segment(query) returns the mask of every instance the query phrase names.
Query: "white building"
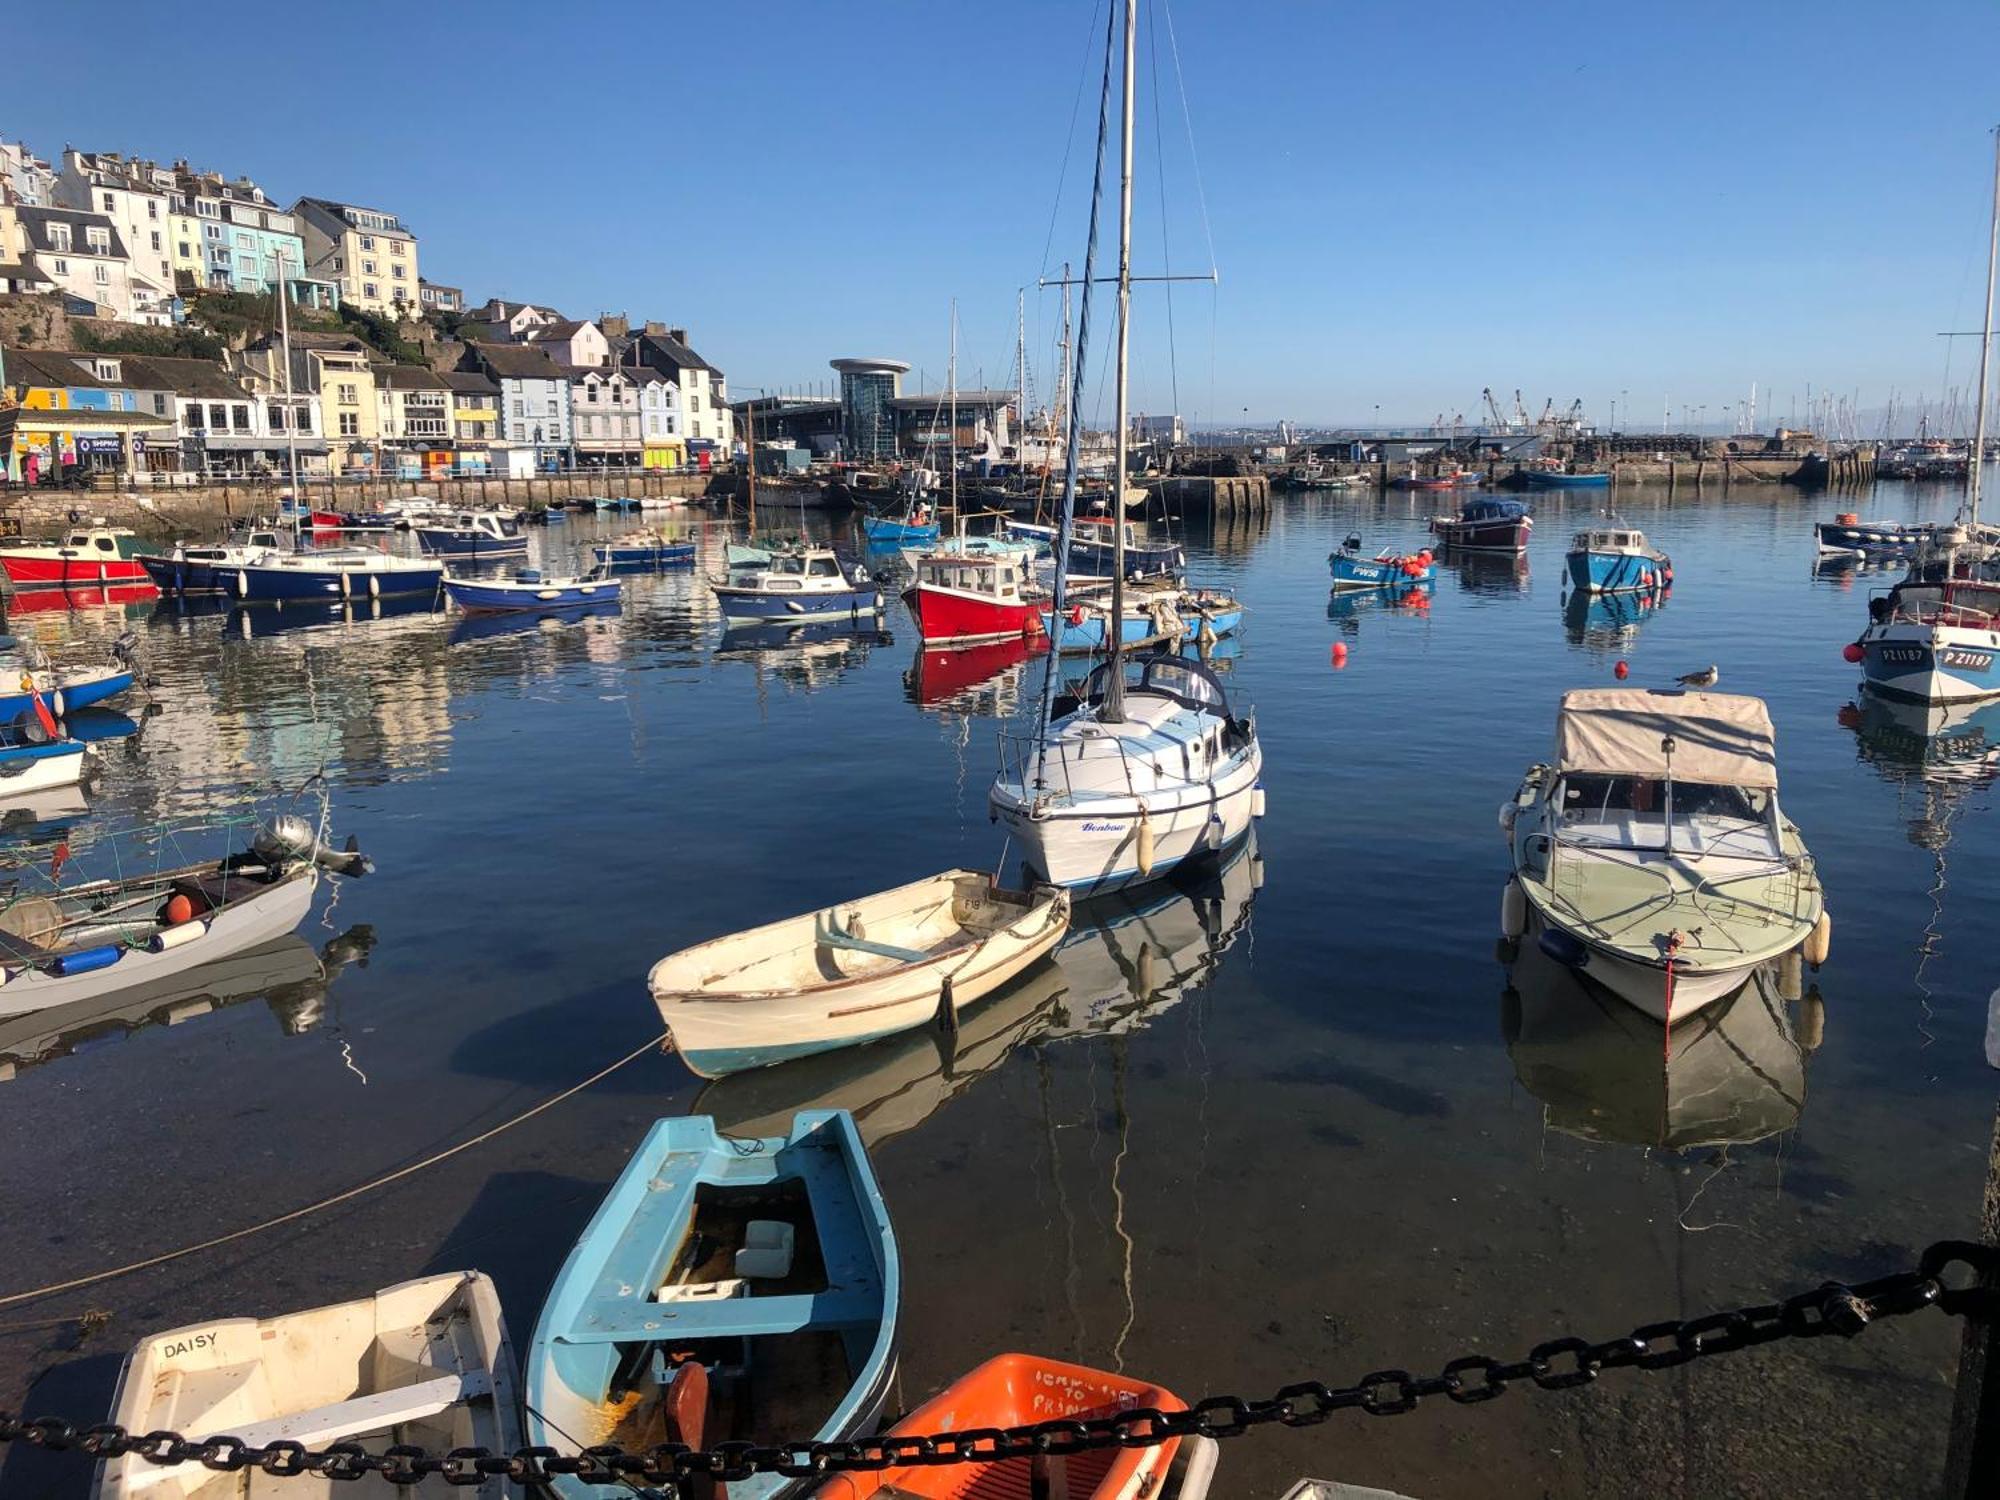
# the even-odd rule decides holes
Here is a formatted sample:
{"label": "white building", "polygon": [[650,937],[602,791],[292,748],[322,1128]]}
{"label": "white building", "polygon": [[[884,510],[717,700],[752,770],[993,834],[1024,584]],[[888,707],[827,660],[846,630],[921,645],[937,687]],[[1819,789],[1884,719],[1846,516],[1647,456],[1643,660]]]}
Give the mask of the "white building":
{"label": "white building", "polygon": [[106,216],[117,229],[127,255],[132,322],[167,324],[173,320],[175,293],[171,244],[172,192],[155,163],[127,159],[115,153],[88,153],[66,148],[55,190],[59,206]]}
{"label": "white building", "polygon": [[161,325],[171,322],[170,314],[149,296],[142,305],[131,274],[124,242],[109,216],[62,208],[19,207],[13,211],[18,226],[20,262],[67,296],[90,305],[89,316]]}
{"label": "white building", "polygon": [[628,343],[619,364],[646,364],[674,383],[678,399],[678,416],[683,441],[690,453],[708,452],[716,456],[728,455],[734,444],[733,416],[728,407],[724,375],[688,347],[686,330],[650,322]]}
{"label": "white building", "polygon": [[610,346],[604,334],[595,323],[582,320],[562,320],[530,326],[523,336],[527,342],[546,350],[558,363],[573,367],[605,366],[610,364]]}
{"label": "white building", "polygon": [[648,366],[627,366],[621,371],[633,385],[639,408],[642,462],[645,468],[676,468],[686,463],[685,435],[680,421],[680,394],[676,384]]}
{"label": "white building", "polygon": [[641,465],[643,449],[642,416],[639,395],[639,378],[656,372],[573,368],[571,372],[571,403],[575,434],[575,445],[580,465],[635,468]]}

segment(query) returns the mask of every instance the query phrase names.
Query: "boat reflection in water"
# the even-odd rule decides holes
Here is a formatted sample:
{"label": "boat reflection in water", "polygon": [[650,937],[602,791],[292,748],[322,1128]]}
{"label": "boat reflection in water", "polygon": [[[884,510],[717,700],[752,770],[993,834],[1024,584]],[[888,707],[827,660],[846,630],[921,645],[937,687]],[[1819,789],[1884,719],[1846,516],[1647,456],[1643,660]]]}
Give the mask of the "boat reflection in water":
{"label": "boat reflection in water", "polygon": [[956,1036],[933,1024],[862,1046],[845,1048],[739,1073],[706,1083],[689,1107],[689,1114],[712,1116],[721,1132],[738,1137],[765,1137],[781,1131],[797,1111],[810,1108],[845,1108],[853,1114],[864,1143],[871,1149],[917,1126],[1002,1063],[1014,1048],[1045,1033],[1057,1014],[1068,981],[1062,969],[1045,961],[1002,990],[959,1014]]}
{"label": "boat reflection in water", "polygon": [[1797,1124],[1805,1099],[1805,1051],[1817,1046],[1825,1013],[1816,989],[1799,999],[1799,1039],[1781,992],[1798,984],[1798,955],[1757,969],[1736,993],[1675,1023],[1669,1049],[1661,1024],[1528,942],[1519,947],[1502,1000],[1502,1030],[1518,1079],[1543,1104],[1546,1125],[1585,1140],[1677,1149],[1759,1141]]}
{"label": "boat reflection in water", "polygon": [[6,600],[4,614],[8,618],[32,614],[95,611],[113,612],[129,620],[143,620],[161,595],[150,582],[137,583],[84,587],[33,589],[13,593]]}
{"label": "boat reflection in water", "polygon": [[1330,620],[1352,623],[1370,611],[1377,611],[1427,616],[1432,600],[1434,582],[1428,579],[1418,582],[1404,582],[1371,589],[1351,589],[1332,592],[1326,613]]}
{"label": "boat reflection in water", "polygon": [[1437,560],[1456,575],[1461,592],[1486,595],[1507,595],[1526,591],[1530,580],[1528,553],[1498,553],[1487,551],[1467,551],[1446,545]]}
{"label": "boat reflection in water", "polygon": [[1247,930],[1254,896],[1262,884],[1263,870],[1254,824],[1249,836],[1222,859],[1179,868],[1163,880],[1078,904],[1072,915],[1071,931],[1055,955],[1070,987],[1061,1012],[1044,1039],[1135,1031],[1176,1005],[1208,979],[1237,938]]}
{"label": "boat reflection in water", "polygon": [[598,618],[617,618],[621,612],[621,601],[614,599],[593,603],[541,610],[518,610],[491,612],[461,612],[453,624],[449,638],[454,645],[489,639],[528,635],[546,631],[557,631]]}
{"label": "boat reflection in water", "polygon": [[0,834],[10,845],[41,846],[63,838],[73,826],[90,812],[90,804],[81,784],[10,796],[0,803]]}
{"label": "boat reflection in water", "polygon": [[756,669],[760,684],[767,670],[784,683],[811,691],[837,681],[851,668],[859,667],[873,647],[893,645],[893,637],[872,617],[851,621],[845,619],[791,624],[780,622],[756,622],[726,626],[713,653],[714,661],[748,662]]}
{"label": "boat reflection in water", "polygon": [[1640,626],[1657,614],[1671,598],[1671,590],[1603,593],[1594,594],[1579,589],[1568,596],[1564,605],[1564,618],[1569,642],[1604,649],[1620,649],[1628,646],[1636,639]]}
{"label": "boat reflection in water", "polygon": [[252,999],[264,999],[286,1037],[312,1032],[324,1016],[328,988],[351,962],[365,965],[376,940],[372,927],[359,923],[318,949],[297,935],[286,935],[192,970],[102,996],[0,1019],[0,1082],[12,1078],[19,1068],[44,1063],[153,1025],[177,1025]]}
{"label": "boat reflection in water", "polygon": [[265,638],[300,629],[363,625],[391,619],[444,618],[444,612],[437,598],[431,595],[393,595],[385,598],[323,601],[309,600],[247,606],[223,596],[172,596],[160,598],[151,613],[152,626],[190,629],[203,619],[220,618],[224,635],[245,639]]}
{"label": "boat reflection in water", "polygon": [[998,717],[1009,717],[1017,706],[1025,662],[1045,650],[1045,637],[1020,637],[962,647],[920,647],[911,666],[904,674],[905,695],[919,707]]}

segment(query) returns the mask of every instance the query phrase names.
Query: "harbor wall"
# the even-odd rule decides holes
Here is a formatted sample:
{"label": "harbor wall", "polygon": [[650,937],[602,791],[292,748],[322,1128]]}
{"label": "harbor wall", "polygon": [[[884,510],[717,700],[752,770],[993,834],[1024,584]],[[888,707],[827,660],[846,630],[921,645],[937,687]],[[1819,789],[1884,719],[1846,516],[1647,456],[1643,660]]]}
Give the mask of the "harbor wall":
{"label": "harbor wall", "polygon": [[[147,536],[172,536],[224,527],[233,521],[277,514],[285,485],[272,482],[245,482],[111,491],[38,488],[0,491],[0,529],[26,536],[53,534],[76,520],[129,526]],[[314,506],[347,510],[370,510],[391,499],[423,494],[452,507],[523,509],[588,496],[692,499],[706,492],[710,476],[699,473],[683,474],[597,472],[521,478],[471,477],[426,481],[378,479],[302,483],[302,497]]]}

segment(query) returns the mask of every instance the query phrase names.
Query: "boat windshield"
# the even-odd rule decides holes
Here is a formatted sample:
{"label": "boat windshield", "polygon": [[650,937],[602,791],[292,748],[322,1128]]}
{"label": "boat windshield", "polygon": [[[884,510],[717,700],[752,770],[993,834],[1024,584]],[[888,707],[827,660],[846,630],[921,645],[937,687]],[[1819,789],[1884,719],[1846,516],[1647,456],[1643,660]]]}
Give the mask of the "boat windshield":
{"label": "boat windshield", "polygon": [[1571,773],[1563,778],[1558,829],[1565,842],[1624,848],[1666,848],[1671,816],[1672,847],[1679,854],[1721,853],[1763,857],[1777,857],[1773,794],[1766,789],[1641,777]]}
{"label": "boat windshield", "polygon": [[805,571],[805,559],[799,555],[787,554],[774,557],[769,566],[769,571],[775,574],[786,575],[803,575]]}

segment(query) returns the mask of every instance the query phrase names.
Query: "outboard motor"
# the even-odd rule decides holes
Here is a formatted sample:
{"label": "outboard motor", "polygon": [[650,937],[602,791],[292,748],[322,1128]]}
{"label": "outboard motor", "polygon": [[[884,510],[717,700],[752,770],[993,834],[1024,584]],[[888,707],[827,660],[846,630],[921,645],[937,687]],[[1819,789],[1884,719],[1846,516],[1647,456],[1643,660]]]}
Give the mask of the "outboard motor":
{"label": "outboard motor", "polygon": [[142,687],[151,690],[157,683],[140,652],[140,639],[135,632],[126,629],[111,643],[110,654],[114,662],[132,673],[137,683]]}
{"label": "outboard motor", "polygon": [[357,839],[351,834],[342,849],[335,849],[319,840],[311,824],[295,814],[287,814],[259,827],[252,841],[252,852],[269,863],[309,859],[334,873],[359,876],[373,872],[372,862],[360,852]]}

